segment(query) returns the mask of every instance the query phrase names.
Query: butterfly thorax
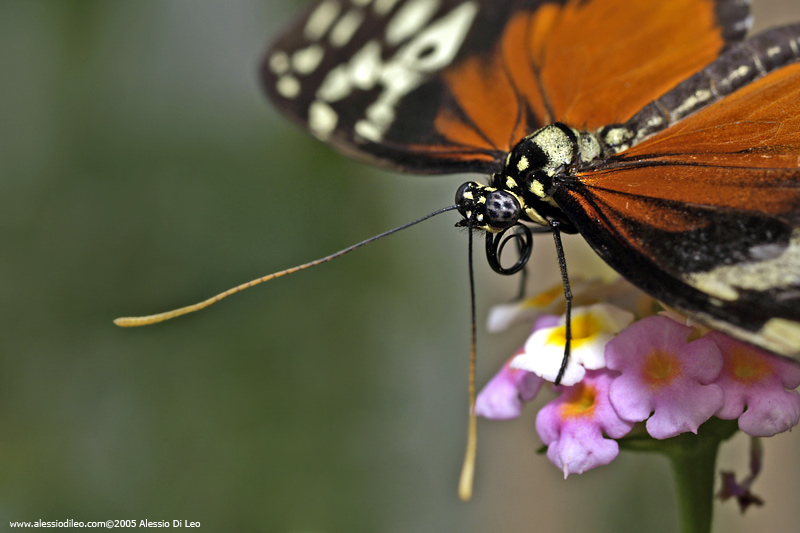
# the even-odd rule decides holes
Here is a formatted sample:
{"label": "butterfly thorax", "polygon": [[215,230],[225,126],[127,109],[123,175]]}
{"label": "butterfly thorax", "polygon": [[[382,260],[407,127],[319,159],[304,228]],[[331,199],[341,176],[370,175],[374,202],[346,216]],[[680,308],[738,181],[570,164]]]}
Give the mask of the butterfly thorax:
{"label": "butterfly thorax", "polygon": [[492,175],[487,186],[474,182],[467,182],[460,187],[456,195],[456,202],[465,221],[472,218],[474,227],[493,233],[499,232],[517,223],[520,219],[547,226],[554,219],[571,226],[565,214],[553,198],[555,190],[570,180],[577,170],[603,155],[601,144],[594,134],[577,130],[560,123],[544,127],[525,137],[509,152],[502,170]]}

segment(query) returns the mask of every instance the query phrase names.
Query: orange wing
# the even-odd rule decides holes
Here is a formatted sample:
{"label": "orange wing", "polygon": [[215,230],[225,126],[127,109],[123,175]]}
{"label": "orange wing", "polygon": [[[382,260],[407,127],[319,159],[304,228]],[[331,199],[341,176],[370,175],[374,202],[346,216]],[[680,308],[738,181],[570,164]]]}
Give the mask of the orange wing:
{"label": "orange wing", "polygon": [[581,172],[554,196],[587,241],[611,266],[652,295],[710,325],[778,353],[796,354],[800,345],[800,64],[794,63],[769,74],[631,148]]}
{"label": "orange wing", "polygon": [[[624,120],[715,59],[731,35],[741,37],[744,24],[720,24],[720,4],[712,1],[674,0],[667,2],[631,2],[627,0],[572,0],[562,5],[547,3],[534,10],[522,10],[511,19],[501,40],[489,57],[476,56],[445,72],[443,76],[459,108],[443,108],[437,116],[436,128],[444,137],[453,142],[507,151],[525,135],[543,125],[558,121],[587,131]],[[468,119],[459,117],[460,110]]]}
{"label": "orange wing", "polygon": [[281,109],[320,138],[348,154],[399,169],[422,173],[466,171],[491,173],[499,169],[508,151],[524,136],[555,120],[590,129],[623,120],[717,57],[724,45],[744,38],[749,12],[746,3],[739,0],[675,0],[652,2],[624,0],[460,0],[373,2],[340,0],[317,3],[269,48],[261,70],[265,89]]}
{"label": "orange wing", "polygon": [[[707,225],[709,220],[688,218],[679,210],[653,207],[681,205],[737,213],[765,213],[790,224],[800,224],[800,64],[793,64],[768,75],[613,158],[601,169],[582,173],[579,179],[594,201],[601,201],[630,219],[668,231],[684,231]],[[575,200],[585,202],[576,195]]]}

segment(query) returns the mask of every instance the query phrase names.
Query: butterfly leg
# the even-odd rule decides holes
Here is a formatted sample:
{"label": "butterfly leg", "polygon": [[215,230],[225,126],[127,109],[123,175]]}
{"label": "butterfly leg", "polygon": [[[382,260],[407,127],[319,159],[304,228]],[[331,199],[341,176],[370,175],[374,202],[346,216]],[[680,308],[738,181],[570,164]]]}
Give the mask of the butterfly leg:
{"label": "butterfly leg", "polygon": [[556,386],[560,384],[569,361],[571,345],[571,313],[573,296],[570,287],[564,251],[560,233],[560,227],[561,223],[558,221],[550,221],[550,226],[554,239],[560,271],[564,290],[564,294],[566,302],[565,347],[564,354],[560,368],[555,381]]}

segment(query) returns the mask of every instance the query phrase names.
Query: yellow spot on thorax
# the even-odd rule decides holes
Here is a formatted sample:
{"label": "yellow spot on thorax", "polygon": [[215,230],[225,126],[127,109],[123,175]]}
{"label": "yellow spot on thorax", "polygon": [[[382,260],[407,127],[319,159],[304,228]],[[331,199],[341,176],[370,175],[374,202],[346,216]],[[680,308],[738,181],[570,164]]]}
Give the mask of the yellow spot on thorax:
{"label": "yellow spot on thorax", "polygon": [[531,183],[529,188],[531,192],[538,197],[543,198],[545,197],[545,194],[543,184],[537,180],[533,180]]}

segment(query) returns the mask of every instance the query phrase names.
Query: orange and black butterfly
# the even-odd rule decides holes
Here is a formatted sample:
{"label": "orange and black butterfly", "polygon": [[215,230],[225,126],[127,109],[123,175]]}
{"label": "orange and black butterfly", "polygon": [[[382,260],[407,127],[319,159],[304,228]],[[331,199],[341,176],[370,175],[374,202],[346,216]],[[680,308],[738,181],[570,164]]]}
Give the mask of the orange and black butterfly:
{"label": "orange and black butterfly", "polygon": [[268,49],[261,71],[264,87],[280,109],[319,138],[350,155],[396,169],[427,174],[474,172],[489,175],[489,184],[465,183],[457,193],[458,208],[468,225],[495,235],[522,222],[557,232],[579,233],[610,266],[652,296],[705,324],[784,356],[800,354],[800,23],[786,26],[743,40],[750,24],[749,2],[741,0],[671,0],[663,3],[613,0],[324,0],[313,5]]}

